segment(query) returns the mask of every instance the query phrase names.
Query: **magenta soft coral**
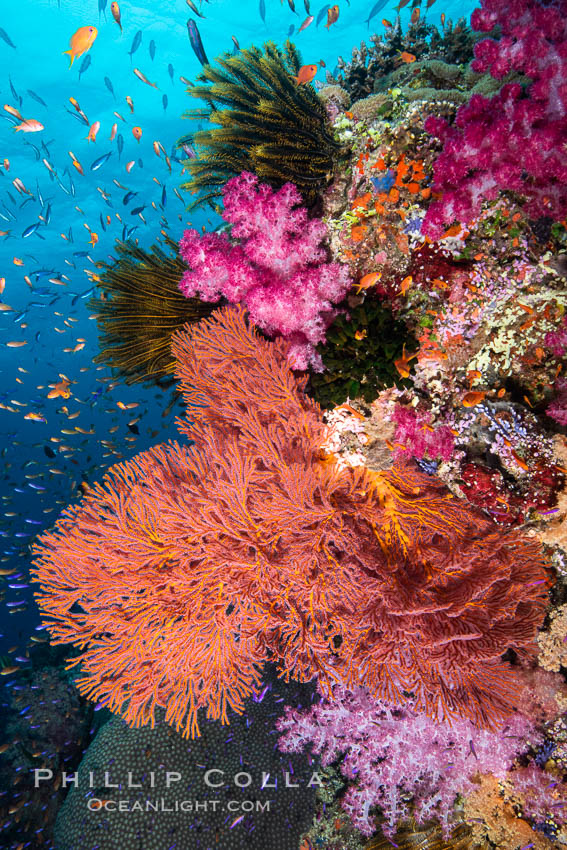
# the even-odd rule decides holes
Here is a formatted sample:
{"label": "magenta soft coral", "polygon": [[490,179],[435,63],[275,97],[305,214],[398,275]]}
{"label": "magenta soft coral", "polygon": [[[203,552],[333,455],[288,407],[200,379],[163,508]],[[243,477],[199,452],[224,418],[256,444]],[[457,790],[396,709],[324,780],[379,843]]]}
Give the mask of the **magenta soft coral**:
{"label": "magenta soft coral", "polygon": [[328,232],[322,220],[309,219],[296,186],[288,182],[277,193],[251,173],[244,172],[226,183],[223,191],[224,219],[232,225],[231,237],[242,241],[237,245],[224,234],[209,233],[201,236],[194,230],[186,231],[180,243],[181,254],[189,266],[180,284],[181,290],[188,298],[198,294],[203,300],[217,302],[223,297],[233,304],[240,303],[246,307],[253,323],[270,336],[282,336],[292,344],[287,358],[294,368],[305,369],[310,365],[318,372],[324,369],[314,347],[325,340],[326,329],[336,314],[332,306],[343,299],[351,285],[347,267],[337,263],[329,263],[322,243]]}
{"label": "magenta soft coral", "polygon": [[426,456],[432,460],[439,458],[447,462],[452,456],[454,448],[454,438],[449,426],[442,424],[434,428],[431,424],[431,415],[429,411],[417,411],[412,408],[401,405],[396,405],[393,415],[393,419],[396,423],[395,442],[395,456],[408,451],[415,459],[422,459]]}
{"label": "magenta soft coral", "polygon": [[495,79],[502,79],[513,70],[528,77],[531,82],[526,88],[518,83],[506,84],[492,99],[476,94],[458,110],[454,126],[437,117],[428,118],[425,125],[427,131],[443,140],[444,147],[435,164],[434,190],[443,192],[442,198],[430,205],[422,231],[432,238],[438,238],[446,225],[456,220],[468,223],[480,214],[482,200],[494,200],[502,190],[510,190],[526,198],[525,211],[531,217],[548,216],[560,220],[567,215],[567,32],[567,0],[558,0],[551,6],[535,0],[481,0],[481,8],[474,11],[471,18],[471,26],[478,31],[490,33],[497,25],[502,33],[499,39],[486,39],[476,44],[473,71],[490,73]]}

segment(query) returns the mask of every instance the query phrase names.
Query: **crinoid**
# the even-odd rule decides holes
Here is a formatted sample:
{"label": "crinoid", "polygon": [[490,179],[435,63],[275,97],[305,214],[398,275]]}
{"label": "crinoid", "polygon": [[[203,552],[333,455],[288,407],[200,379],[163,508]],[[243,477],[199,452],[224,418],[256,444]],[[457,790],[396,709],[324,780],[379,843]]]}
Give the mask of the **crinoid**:
{"label": "crinoid", "polygon": [[114,263],[98,262],[97,296],[89,302],[89,308],[96,310],[101,352],[95,358],[95,362],[103,363],[117,370],[124,381],[129,384],[137,382],[164,384],[173,383],[174,360],[170,352],[172,334],[187,322],[195,322],[209,315],[214,306],[202,302],[197,298],[185,298],[177,287],[187,268],[174,241],[166,237],[165,244],[175,252],[172,256],[155,244],[147,251],[132,242],[116,242],[115,250],[118,257]]}
{"label": "crinoid", "polygon": [[333,137],[324,104],[310,84],[297,84],[295,78],[302,62],[295,47],[288,39],[282,52],[273,42],[267,42],[262,49],[253,46],[233,56],[224,54],[217,58],[216,65],[207,65],[197,79],[202,83],[187,88],[187,93],[206,102],[207,106],[187,111],[183,117],[219,125],[184,137],[178,143],[179,148],[193,141],[199,150],[198,156],[184,163],[192,178],[181,187],[198,196],[190,203],[189,210],[219,197],[224,183],[231,177],[245,171],[254,173],[277,188],[289,181],[296,185],[309,207],[314,204],[330,176],[341,145]]}

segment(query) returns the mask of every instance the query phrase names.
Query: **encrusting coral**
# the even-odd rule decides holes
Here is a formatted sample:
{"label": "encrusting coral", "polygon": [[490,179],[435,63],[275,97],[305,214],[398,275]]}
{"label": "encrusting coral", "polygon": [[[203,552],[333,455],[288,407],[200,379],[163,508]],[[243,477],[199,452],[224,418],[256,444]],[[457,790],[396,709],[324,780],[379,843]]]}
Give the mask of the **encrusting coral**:
{"label": "encrusting coral", "polygon": [[217,60],[217,66],[207,65],[197,79],[203,84],[189,87],[186,94],[204,101],[209,105],[185,112],[184,118],[208,121],[219,126],[197,132],[194,136],[181,138],[179,147],[191,140],[196,144],[199,152],[197,157],[185,163],[192,177],[182,188],[198,195],[189,208],[212,201],[220,196],[222,186],[228,178],[248,170],[277,188],[288,182],[294,182],[309,207],[316,202],[332,174],[340,146],[333,136],[324,104],[310,85],[298,84],[295,79],[301,64],[297,48],[288,40],[283,52],[272,42],[266,42],[264,50],[254,47],[241,50],[236,56],[222,55]]}
{"label": "encrusting coral", "polygon": [[196,443],[195,450],[175,443],[160,445],[114,467],[34,545],[37,600],[55,643],[71,642],[81,647],[79,690],[136,725],[152,722],[156,705],[166,707],[166,721],[187,734],[198,734],[197,709],[207,708],[207,717],[228,722],[228,708],[242,712],[244,700],[258,687],[264,661],[274,659],[281,674],[304,682],[316,678],[327,693],[333,681],[366,685],[376,696],[400,703],[410,691],[416,708],[439,718],[461,715],[488,727],[508,713],[517,689],[513,672],[500,656],[510,647],[521,657],[534,654],[534,635],[545,605],[545,562],[538,544],[512,531],[503,533],[449,494],[440,483],[400,461],[386,472],[339,468],[321,450],[326,431],[319,406],[303,394],[307,378],[296,379],[286,362],[288,343],[263,341],[246,323],[243,309],[226,307],[196,325],[186,327],[174,337],[173,352],[189,419],[176,420],[180,431]]}

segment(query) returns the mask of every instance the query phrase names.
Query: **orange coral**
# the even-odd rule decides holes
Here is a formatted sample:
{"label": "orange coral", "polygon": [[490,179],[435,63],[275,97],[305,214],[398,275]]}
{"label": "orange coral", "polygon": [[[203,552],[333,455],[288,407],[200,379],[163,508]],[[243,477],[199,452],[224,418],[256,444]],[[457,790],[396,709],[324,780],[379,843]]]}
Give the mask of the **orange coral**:
{"label": "orange coral", "polygon": [[533,636],[544,610],[543,561],[539,545],[512,532],[499,532],[482,514],[472,513],[441,485],[406,462],[380,474],[321,462],[325,430],[319,406],[303,394],[307,378],[296,378],[286,363],[288,342],[261,340],[247,324],[242,309],[224,308],[202,323],[186,327],[174,337],[173,351],[188,412],[177,427],[197,444],[195,449],[172,443],[156,447],[114,467],[34,545],[37,599],[55,643],[72,642],[82,650],[79,690],[137,725],[153,722],[155,706],[165,706],[167,721],[186,734],[198,735],[197,712],[205,707],[208,717],[228,721],[228,708],[241,712],[246,698],[259,686],[262,664],[274,659],[282,675],[304,681],[317,676],[326,691],[335,679],[349,685],[363,683],[385,698],[403,701],[405,692],[413,691],[419,706],[440,717],[463,714],[488,725],[508,710],[515,694],[512,673],[499,657],[509,646],[522,655],[534,652]]}

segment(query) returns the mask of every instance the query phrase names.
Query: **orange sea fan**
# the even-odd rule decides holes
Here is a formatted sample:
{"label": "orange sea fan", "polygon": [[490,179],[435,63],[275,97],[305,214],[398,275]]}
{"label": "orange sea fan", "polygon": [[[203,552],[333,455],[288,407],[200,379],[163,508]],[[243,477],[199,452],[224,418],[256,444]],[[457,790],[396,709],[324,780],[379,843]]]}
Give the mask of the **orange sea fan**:
{"label": "orange sea fan", "polygon": [[499,658],[508,647],[529,654],[544,607],[544,562],[538,545],[514,532],[497,532],[491,522],[451,496],[443,485],[406,463],[383,473],[344,469],[320,462],[325,430],[319,406],[304,394],[306,378],[296,378],[286,363],[287,342],[262,340],[247,323],[242,308],[222,308],[205,321],[177,332],[173,342],[178,378],[188,409],[186,418],[177,420],[179,430],[196,442],[194,449],[168,442],[115,467],[35,545],[38,602],[55,642],[72,642],[82,650],[79,689],[135,724],[152,723],[155,705],[165,706],[168,722],[188,735],[198,734],[197,712],[228,722],[228,708],[241,712],[246,698],[259,686],[263,663],[275,660],[282,675],[305,681],[317,676],[327,689],[333,680],[366,685],[378,694],[401,700],[412,690],[420,706],[436,715],[465,714],[486,725],[508,711],[513,700],[513,674]]}

